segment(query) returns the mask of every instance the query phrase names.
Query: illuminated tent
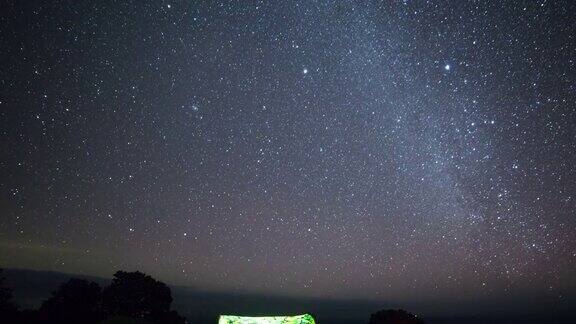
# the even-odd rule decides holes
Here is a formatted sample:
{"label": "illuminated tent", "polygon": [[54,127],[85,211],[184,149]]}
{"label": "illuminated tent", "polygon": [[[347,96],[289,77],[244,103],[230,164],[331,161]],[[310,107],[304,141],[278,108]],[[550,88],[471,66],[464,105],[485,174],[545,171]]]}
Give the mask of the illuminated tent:
{"label": "illuminated tent", "polygon": [[284,316],[262,317],[251,317],[228,315],[220,315],[218,324],[316,324],[312,316],[308,314],[303,315],[293,316]]}

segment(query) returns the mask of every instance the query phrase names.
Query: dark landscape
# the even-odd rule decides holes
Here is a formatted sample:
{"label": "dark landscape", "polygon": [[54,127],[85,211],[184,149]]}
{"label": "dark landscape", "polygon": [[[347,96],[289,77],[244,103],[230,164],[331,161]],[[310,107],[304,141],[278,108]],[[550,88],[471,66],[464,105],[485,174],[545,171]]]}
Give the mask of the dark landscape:
{"label": "dark landscape", "polygon": [[[368,301],[337,299],[327,300],[311,298],[295,298],[246,294],[236,294],[201,291],[186,287],[170,286],[174,300],[172,306],[191,323],[216,323],[219,314],[239,314],[252,315],[313,313],[318,322],[339,324],[350,323],[367,323],[369,315],[379,309],[400,307],[397,305]],[[444,309],[444,316],[432,307],[425,308],[420,305],[401,305],[409,309],[423,309],[433,315],[423,317],[426,323],[439,324],[443,323],[450,324],[462,323],[481,324],[498,324],[503,323],[521,324],[544,323],[567,324],[576,322],[576,317],[571,307],[576,299],[572,296],[552,307],[534,305],[532,300],[519,300],[511,309],[503,309],[501,305],[497,311],[475,314],[477,305],[469,305],[455,309]],[[14,269],[5,269],[6,286],[13,287],[16,303],[24,309],[37,309],[43,301],[50,297],[50,292],[55,291],[59,285],[73,278],[87,279],[103,286],[110,284],[110,279],[88,276],[73,275],[55,272]]]}

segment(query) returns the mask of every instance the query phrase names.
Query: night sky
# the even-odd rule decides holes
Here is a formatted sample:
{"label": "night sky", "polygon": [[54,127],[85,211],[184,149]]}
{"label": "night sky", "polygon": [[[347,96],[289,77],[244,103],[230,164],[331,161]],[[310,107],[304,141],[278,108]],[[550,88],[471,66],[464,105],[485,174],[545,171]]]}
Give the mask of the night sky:
{"label": "night sky", "polygon": [[110,277],[118,269],[143,271],[167,283],[220,291],[251,292],[301,297],[330,297],[396,301],[425,301],[543,295],[558,301],[576,290],[576,1],[309,1],[280,2],[84,1],[10,1],[0,13],[0,266],[39,269]]}

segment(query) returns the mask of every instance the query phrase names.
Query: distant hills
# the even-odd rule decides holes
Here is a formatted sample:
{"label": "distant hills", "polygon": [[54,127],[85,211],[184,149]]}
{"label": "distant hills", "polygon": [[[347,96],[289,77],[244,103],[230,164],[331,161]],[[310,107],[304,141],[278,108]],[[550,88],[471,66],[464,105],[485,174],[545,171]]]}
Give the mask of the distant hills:
{"label": "distant hills", "polygon": [[2,276],[6,278],[5,284],[13,290],[14,298],[21,309],[33,309],[39,307],[42,302],[51,296],[51,292],[55,291],[61,284],[67,281],[71,278],[80,278],[96,282],[102,286],[109,284],[111,280],[105,278],[89,276],[68,274],[59,272],[30,270],[26,269],[17,269],[3,268]]}
{"label": "distant hills", "polygon": [[[217,317],[221,314],[265,315],[276,314],[289,314],[312,313],[320,323],[362,323],[366,322],[371,312],[381,308],[381,304],[358,301],[337,301],[308,298],[296,298],[268,296],[253,294],[241,294],[210,292],[197,290],[192,288],[176,286],[170,286],[174,300],[172,307],[193,323],[217,323]],[[75,275],[57,272],[6,268],[2,274],[6,279],[6,285],[13,289],[15,299],[20,308],[36,308],[56,290],[60,284],[72,278],[80,278],[96,282],[102,286],[108,285],[112,280],[105,278],[81,275]]]}

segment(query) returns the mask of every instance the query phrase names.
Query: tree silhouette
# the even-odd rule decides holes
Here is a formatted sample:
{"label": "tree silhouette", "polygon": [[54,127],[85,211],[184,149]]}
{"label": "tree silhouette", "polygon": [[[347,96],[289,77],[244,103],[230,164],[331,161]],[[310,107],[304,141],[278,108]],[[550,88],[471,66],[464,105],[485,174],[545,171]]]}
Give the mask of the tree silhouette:
{"label": "tree silhouette", "polygon": [[43,322],[68,324],[66,323],[96,323],[103,318],[100,307],[101,291],[101,287],[95,283],[80,279],[72,279],[61,285],[56,291],[52,293],[52,297],[45,301],[41,306],[38,312],[38,317]]}
{"label": "tree silhouette", "polygon": [[0,269],[0,319],[4,320],[7,322],[15,322],[18,316],[18,309],[16,305],[13,300],[12,290],[4,286],[4,282],[5,278],[2,277],[2,269]]}
{"label": "tree silhouette", "polygon": [[102,297],[102,305],[106,314],[128,316],[134,318],[150,319],[158,323],[184,323],[184,318],[180,317],[176,312],[170,312],[170,305],[172,301],[171,291],[165,284],[156,280],[151,277],[140,272],[129,272],[119,271],[114,274],[114,277],[110,285],[103,290]]}
{"label": "tree silhouette", "polygon": [[371,314],[368,324],[424,324],[424,321],[416,316],[407,312],[403,310],[399,309],[400,310],[381,310],[375,313]]}

